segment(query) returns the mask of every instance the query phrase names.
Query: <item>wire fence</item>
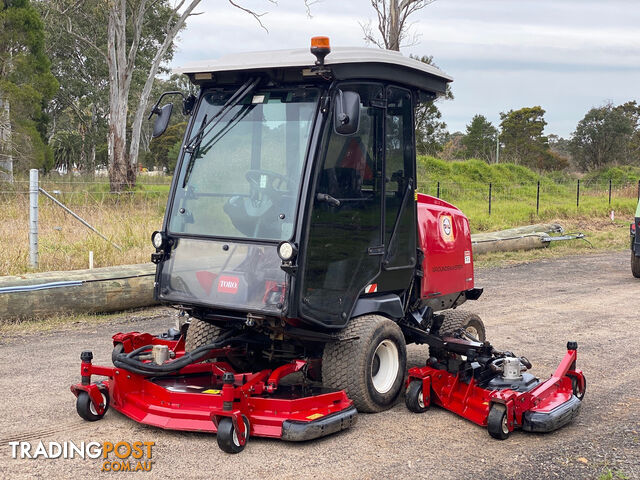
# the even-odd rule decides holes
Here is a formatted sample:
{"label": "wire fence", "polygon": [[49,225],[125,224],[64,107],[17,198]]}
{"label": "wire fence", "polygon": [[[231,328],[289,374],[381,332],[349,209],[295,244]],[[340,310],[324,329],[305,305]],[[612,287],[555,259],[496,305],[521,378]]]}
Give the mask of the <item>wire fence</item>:
{"label": "wire fence", "polygon": [[640,180],[616,182],[612,180],[604,181],[587,181],[579,180],[555,182],[547,180],[523,183],[512,183],[476,182],[466,185],[457,182],[432,180],[420,182],[419,191],[455,204],[459,202],[473,202],[473,210],[483,210],[488,215],[495,213],[496,209],[509,208],[516,204],[527,206],[534,209],[536,216],[544,210],[561,207],[566,210],[572,206],[577,213],[586,208],[598,208],[634,205],[640,198]]}
{"label": "wire fence", "polygon": [[[583,180],[563,181],[544,180],[535,182],[512,183],[504,182],[471,182],[467,184],[446,180],[423,180],[419,181],[419,191],[455,204],[471,202],[474,211],[482,210],[488,215],[517,204],[525,205],[534,209],[536,216],[546,209],[560,207],[566,209],[573,206],[577,212],[582,208],[597,207],[616,207],[622,200],[628,205],[640,199],[640,178],[637,182],[623,181],[587,181]],[[71,180],[53,178],[42,178],[41,186],[60,201],[71,206],[91,207],[89,206],[126,205],[140,203],[153,203],[159,208],[164,207],[168,198],[171,176],[140,178],[135,189],[113,192],[109,191],[109,184],[107,180],[75,178]],[[0,183],[0,201],[4,203],[29,194],[29,180],[17,180],[12,183]]]}

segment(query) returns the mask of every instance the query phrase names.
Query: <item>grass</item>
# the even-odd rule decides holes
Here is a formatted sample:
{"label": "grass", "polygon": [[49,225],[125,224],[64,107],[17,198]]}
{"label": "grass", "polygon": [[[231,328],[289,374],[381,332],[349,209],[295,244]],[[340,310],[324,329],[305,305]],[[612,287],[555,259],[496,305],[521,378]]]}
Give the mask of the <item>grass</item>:
{"label": "grass", "polygon": [[[561,223],[569,223],[591,218],[606,219],[612,209],[618,218],[632,219],[637,204],[637,183],[640,178],[640,168],[612,169],[592,173],[589,178],[581,179],[579,207],[576,205],[577,179],[564,174],[540,175],[524,167],[511,164],[490,165],[478,160],[448,162],[431,157],[418,157],[418,188],[420,192],[436,196],[440,182],[440,198],[457,206],[469,217],[472,233],[498,230],[521,225],[557,220]],[[608,198],[609,180],[607,174],[612,178],[612,200],[610,205]],[[540,185],[539,211],[536,215],[537,181]],[[492,209],[489,215],[489,186],[490,182],[492,191]]]}
{"label": "grass", "polygon": [[[151,233],[161,227],[169,188],[168,179],[164,179],[164,184],[140,184],[135,191],[117,195],[109,193],[108,183],[104,181],[89,181],[77,178],[69,182],[54,178],[41,182],[41,186],[114,243],[122,247],[121,251],[94,233],[43,195],[39,198],[39,271],[69,270],[88,268],[89,251],[94,251],[94,267],[148,262],[152,251],[150,240]],[[11,186],[6,184],[0,185],[0,200],[3,206],[0,225],[0,236],[3,240],[4,249],[0,259],[0,275],[15,275],[29,272],[29,246],[28,241],[29,203],[28,186],[20,181]]]}
{"label": "grass", "polygon": [[[440,181],[440,198],[457,205],[469,218],[472,232],[491,231],[539,222],[560,222],[567,231],[581,231],[587,234],[593,248],[606,250],[628,248],[628,223],[633,216],[637,202],[637,180],[640,176],[640,167],[617,167],[591,173],[581,179],[580,207],[576,207],[576,178],[560,172],[542,176],[524,167],[508,164],[489,165],[481,161],[447,162],[430,157],[419,157],[418,162],[418,190],[435,196]],[[39,271],[67,270],[88,268],[89,251],[94,251],[94,267],[148,262],[151,251],[150,234],[161,227],[171,179],[167,177],[139,177],[139,184],[132,192],[110,194],[107,180],[56,176],[41,179],[41,186],[115,243],[123,247],[122,252],[99,237],[42,195],[39,202]],[[0,201],[3,205],[0,216],[0,237],[3,241],[3,252],[0,256],[0,275],[19,275],[30,271],[28,236],[29,208],[28,181],[23,180],[10,184],[0,184]],[[483,255],[476,259],[479,266],[530,260],[534,258],[561,256],[593,250],[585,241],[571,241],[555,244],[544,250]],[[536,216],[536,193],[540,180],[540,211]],[[489,182],[492,186],[492,213],[488,212]],[[608,179],[612,179],[612,203],[608,203]],[[616,212],[616,222],[608,220],[611,208]]]}

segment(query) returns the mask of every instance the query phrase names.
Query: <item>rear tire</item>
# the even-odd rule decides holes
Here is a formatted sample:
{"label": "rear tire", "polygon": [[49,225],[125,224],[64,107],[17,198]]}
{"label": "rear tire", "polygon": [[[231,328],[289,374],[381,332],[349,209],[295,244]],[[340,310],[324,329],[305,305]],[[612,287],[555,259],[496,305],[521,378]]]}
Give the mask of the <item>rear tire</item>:
{"label": "rear tire", "polygon": [[337,389],[344,389],[360,412],[379,412],[393,407],[401,391],[406,367],[406,346],[403,334],[399,326],[391,320],[377,315],[365,315],[351,319],[346,328],[339,333],[340,340],[326,345],[324,349],[322,365],[322,376],[324,386]]}
{"label": "rear tire", "polygon": [[484,324],[480,317],[477,314],[470,312],[455,310],[442,312],[445,318],[439,330],[439,335],[444,336],[451,335],[457,332],[458,330],[463,329],[472,337],[483,343],[486,339],[486,332]]}
{"label": "rear tire", "polygon": [[631,255],[631,268],[633,276],[637,278],[640,278],[640,257],[635,256],[635,254],[632,250]]}

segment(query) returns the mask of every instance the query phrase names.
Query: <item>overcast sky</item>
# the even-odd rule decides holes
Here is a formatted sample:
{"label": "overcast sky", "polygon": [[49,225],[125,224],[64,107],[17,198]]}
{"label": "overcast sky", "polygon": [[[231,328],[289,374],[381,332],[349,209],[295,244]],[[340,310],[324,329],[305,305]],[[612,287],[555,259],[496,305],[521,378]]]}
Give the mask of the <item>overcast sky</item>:
{"label": "overcast sky", "polygon": [[[546,132],[568,137],[588,109],[611,101],[616,104],[631,100],[640,100],[640,0],[439,0],[414,15],[412,32],[419,36],[417,45],[402,48],[404,54],[431,55],[442,70],[454,77],[453,90],[456,100],[439,102],[449,131],[464,131],[473,114],[482,114],[495,124],[499,124],[499,113],[528,106],[541,105],[546,111]],[[333,46],[365,46],[360,24],[375,19],[369,0],[322,0],[312,6],[312,17],[308,19],[302,0],[279,0],[276,6],[265,0],[246,0],[238,2],[257,11],[270,11],[262,18],[269,31],[265,32],[250,16],[221,0],[205,0],[201,4],[202,15],[191,18],[180,38],[172,67],[192,61],[216,58],[232,52],[308,47],[311,35],[328,35]]]}

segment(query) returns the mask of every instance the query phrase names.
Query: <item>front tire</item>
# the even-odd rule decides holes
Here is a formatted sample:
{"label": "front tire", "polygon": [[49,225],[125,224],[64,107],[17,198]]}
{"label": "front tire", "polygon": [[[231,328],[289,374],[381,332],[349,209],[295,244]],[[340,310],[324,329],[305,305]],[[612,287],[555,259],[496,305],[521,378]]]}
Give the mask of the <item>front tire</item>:
{"label": "front tire", "polygon": [[[186,352],[192,351],[199,347],[213,343],[224,331],[222,328],[200,319],[192,318],[186,334],[185,347]],[[215,360],[226,360],[238,373],[250,372],[254,369],[259,366],[255,357],[251,358],[242,356],[235,355]]]}
{"label": "front tire", "polygon": [[635,278],[640,278],[640,257],[637,257],[633,251],[631,253],[631,267],[632,273]]}
{"label": "front tire", "polygon": [[429,409],[430,403],[429,393],[428,392],[426,398],[423,392],[423,382],[419,380],[412,380],[409,384],[405,396],[405,404],[410,411],[416,413],[423,413]]}
{"label": "front tire", "polygon": [[103,418],[107,411],[109,406],[109,393],[105,390],[101,390],[100,393],[101,393],[104,405],[104,411],[102,414],[98,414],[96,409],[89,395],[86,391],[80,391],[77,397],[76,404],[77,412],[82,419],[89,421],[97,421]]}
{"label": "front tire", "polygon": [[250,425],[248,419],[243,416],[243,420],[245,425],[245,440],[243,444],[240,443],[236,430],[230,417],[224,417],[218,422],[217,437],[217,442],[220,449],[227,453],[234,454],[239,453],[243,451],[249,438],[249,433]]}
{"label": "front tire", "polygon": [[505,406],[501,404],[492,404],[488,418],[488,431],[491,436],[496,439],[503,440],[508,438],[511,432],[510,432],[508,427],[507,410]]}
{"label": "front tire", "polygon": [[322,370],[323,383],[327,388],[344,389],[360,412],[379,412],[392,407],[396,401],[402,388],[406,366],[406,345],[403,334],[399,326],[391,320],[378,315],[366,315],[351,319],[348,325],[339,335],[340,340],[326,345],[323,353]]}

